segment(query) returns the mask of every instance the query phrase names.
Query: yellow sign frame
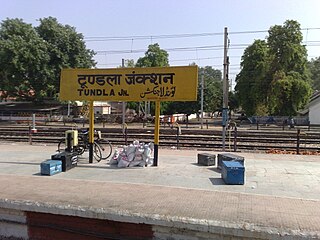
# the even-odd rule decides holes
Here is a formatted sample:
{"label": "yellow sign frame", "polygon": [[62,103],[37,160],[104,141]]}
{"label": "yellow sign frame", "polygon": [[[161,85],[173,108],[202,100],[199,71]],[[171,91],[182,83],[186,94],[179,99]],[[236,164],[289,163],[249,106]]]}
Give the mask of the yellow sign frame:
{"label": "yellow sign frame", "polygon": [[97,69],[63,69],[61,73],[60,86],[60,100],[66,100],[95,101],[193,101],[197,100],[198,74],[198,66],[179,66],[180,67],[134,68]]}

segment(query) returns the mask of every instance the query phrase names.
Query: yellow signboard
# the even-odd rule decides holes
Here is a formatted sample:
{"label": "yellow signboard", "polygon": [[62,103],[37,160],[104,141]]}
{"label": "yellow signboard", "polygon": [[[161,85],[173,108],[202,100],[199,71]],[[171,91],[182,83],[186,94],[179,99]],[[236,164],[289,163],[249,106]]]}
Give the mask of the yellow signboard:
{"label": "yellow signboard", "polygon": [[127,68],[105,69],[63,69],[61,73],[60,88],[60,99],[65,100],[107,101],[170,101],[195,101],[197,97],[198,66],[186,66],[184,67],[170,67],[148,68]]}

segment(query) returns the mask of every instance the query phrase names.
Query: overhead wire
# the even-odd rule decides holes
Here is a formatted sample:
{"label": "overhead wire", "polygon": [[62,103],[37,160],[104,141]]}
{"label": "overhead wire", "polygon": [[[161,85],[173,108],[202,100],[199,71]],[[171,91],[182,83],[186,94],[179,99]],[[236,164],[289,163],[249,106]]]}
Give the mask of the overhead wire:
{"label": "overhead wire", "polygon": [[[131,40],[131,49],[121,50],[100,50],[96,51],[96,55],[122,54],[131,53],[129,54],[140,53],[147,51],[144,49],[133,49],[133,41],[136,40],[151,39],[152,42],[155,39],[162,39],[183,38],[216,36],[223,35],[223,32],[206,32],[208,33],[184,34],[178,34],[156,35],[127,36],[113,37],[107,37],[103,36],[93,37],[85,37],[84,40],[88,42],[95,41],[114,41]],[[179,52],[196,51],[198,54],[198,51],[209,51],[222,50],[224,45],[209,45],[207,46],[183,47],[177,47],[164,49],[165,51],[170,52]],[[250,31],[234,31],[228,32],[228,35],[247,34],[263,33],[267,33],[269,30],[254,30]],[[222,59],[222,57],[214,57],[200,58],[182,59],[174,59],[169,61],[172,62],[197,61],[215,59]],[[241,50],[247,47],[252,44],[231,44],[229,48],[231,50]],[[309,40],[304,42],[305,46],[312,47],[320,46],[320,41]],[[320,30],[320,28],[301,28],[301,31]],[[118,65],[115,63],[111,63],[107,64],[97,64],[106,66],[111,65]],[[238,58],[242,56],[228,56],[231,57],[236,57]],[[237,74],[232,72],[231,72],[228,74]],[[240,65],[238,69],[240,71]],[[221,66],[219,65],[213,65],[216,66]]]}
{"label": "overhead wire", "polygon": [[[223,49],[223,45],[211,45],[207,46],[186,47],[166,48],[162,49],[168,52],[179,51],[198,51],[209,50],[207,51],[219,50]],[[144,49],[127,49],[125,50],[101,50],[95,51],[97,55],[109,54],[113,54],[132,53],[138,53],[147,51]],[[243,49],[250,44],[233,44],[230,46],[235,46],[233,47],[229,47],[229,49]]]}
{"label": "overhead wire", "polygon": [[[183,38],[200,37],[215,36],[219,36],[225,34],[222,32],[208,32],[206,33],[199,33],[189,34],[191,33],[183,34],[175,34],[153,35],[146,35],[124,36],[94,36],[84,37],[84,40],[88,42],[97,41],[120,41],[127,40],[125,41],[142,40],[147,40],[151,39],[151,41],[155,39],[160,39]],[[248,31],[234,31],[228,32],[228,35],[251,34],[260,33],[266,33],[269,31],[267,30],[250,30]],[[315,27],[313,28],[301,28],[301,31],[320,30],[320,28]]]}
{"label": "overhead wire", "polygon": [[[223,50],[223,46],[221,45],[213,45],[209,46],[186,47],[166,48],[162,49],[168,52],[189,51],[208,51]],[[134,53],[142,53],[146,51],[145,49],[127,49],[125,50],[101,50],[95,51],[97,55],[115,54]],[[227,49],[234,50],[240,50],[244,49],[249,46],[251,45],[249,44],[232,44],[229,46],[233,46],[235,47],[230,47]],[[320,46],[320,41],[311,41],[313,42],[308,41],[312,44],[306,44],[306,46],[311,47],[315,47]]]}

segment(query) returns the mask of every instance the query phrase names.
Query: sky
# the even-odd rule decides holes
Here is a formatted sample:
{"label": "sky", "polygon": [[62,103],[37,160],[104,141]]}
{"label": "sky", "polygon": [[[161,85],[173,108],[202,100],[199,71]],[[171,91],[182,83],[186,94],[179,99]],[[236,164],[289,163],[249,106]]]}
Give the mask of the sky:
{"label": "sky", "polygon": [[244,49],[256,39],[265,39],[269,28],[275,25],[281,25],[288,19],[297,20],[301,25],[304,41],[307,47],[309,59],[320,56],[320,0],[225,0],[221,1],[213,0],[49,0],[0,0],[0,20],[2,21],[8,18],[20,18],[34,26],[39,25],[39,19],[51,16],[57,18],[58,22],[75,27],[78,33],[83,33],[87,48],[92,49],[97,53],[95,57],[98,68],[112,68],[120,66],[123,59],[132,59],[136,61],[139,57],[143,57],[145,52],[150,44],[159,43],[160,47],[168,51],[170,66],[186,66],[193,62],[200,66],[211,66],[216,69],[223,70],[223,31],[227,26],[230,45],[228,52],[230,63],[230,73],[229,77],[233,86],[236,74],[240,72],[240,62]]}

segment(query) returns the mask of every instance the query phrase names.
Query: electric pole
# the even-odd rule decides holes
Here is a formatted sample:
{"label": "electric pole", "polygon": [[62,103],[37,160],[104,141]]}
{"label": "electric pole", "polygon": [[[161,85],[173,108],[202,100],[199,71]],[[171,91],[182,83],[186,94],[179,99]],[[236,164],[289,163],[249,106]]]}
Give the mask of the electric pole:
{"label": "electric pole", "polygon": [[228,81],[228,58],[227,54],[228,42],[228,31],[226,26],[224,29],[224,54],[223,73],[223,100],[222,119],[222,128],[223,126],[222,133],[222,148],[224,152],[225,150],[225,144],[226,132],[226,128],[228,120],[228,90],[229,86]]}
{"label": "electric pole", "polygon": [[202,73],[201,78],[201,129],[203,129],[203,114],[204,116],[203,112],[204,96],[204,73]]}

